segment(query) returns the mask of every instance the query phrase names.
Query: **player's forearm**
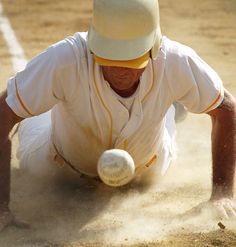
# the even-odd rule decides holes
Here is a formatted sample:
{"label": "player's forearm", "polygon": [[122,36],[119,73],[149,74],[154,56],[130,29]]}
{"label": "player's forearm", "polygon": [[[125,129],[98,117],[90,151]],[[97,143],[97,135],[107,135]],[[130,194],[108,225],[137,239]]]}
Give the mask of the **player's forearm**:
{"label": "player's forearm", "polygon": [[8,206],[10,198],[10,167],[11,147],[11,142],[8,140],[7,139],[4,143],[3,141],[0,150],[0,210],[8,209]]}
{"label": "player's forearm", "polygon": [[9,139],[9,134],[14,125],[22,119],[17,116],[16,116],[8,106],[5,100],[7,96],[7,92],[5,90],[0,97],[0,211],[5,208],[7,208],[9,203],[10,185],[10,170],[11,148],[11,142]]}
{"label": "player's forearm", "polygon": [[[234,179],[236,160],[236,109],[234,101],[226,102],[231,98],[227,98],[223,104],[219,109],[220,113],[212,117],[213,126],[212,135],[212,145],[213,167],[213,177],[212,192],[211,199],[219,199],[223,197],[227,197],[232,198],[233,196]],[[230,95],[225,95],[227,97]],[[226,106],[223,105],[226,104]]]}

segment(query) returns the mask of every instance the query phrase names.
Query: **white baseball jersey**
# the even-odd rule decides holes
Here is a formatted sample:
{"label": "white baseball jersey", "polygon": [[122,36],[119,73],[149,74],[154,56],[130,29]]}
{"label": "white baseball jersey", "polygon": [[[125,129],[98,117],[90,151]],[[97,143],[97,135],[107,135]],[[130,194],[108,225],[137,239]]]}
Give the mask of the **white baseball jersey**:
{"label": "white baseball jersey", "polygon": [[54,45],[31,60],[25,69],[9,80],[8,85],[8,96],[6,100],[11,109],[19,116],[25,118],[40,114],[52,109],[52,128],[51,141],[61,155],[77,169],[84,173],[92,176],[97,174],[96,164],[99,157],[104,150],[112,148],[119,148],[127,150],[134,159],[137,170],[142,167],[147,167],[152,164],[158,164],[158,158],[163,147],[163,137],[166,112],[174,101],[178,101],[186,106],[189,111],[196,113],[207,112],[217,107],[223,99],[223,88],[221,80],[215,71],[211,68],[190,48],[163,37],[160,51],[155,59],[150,59],[149,63],[140,79],[139,87],[133,96],[125,102],[117,96],[104,79],[100,66],[94,62],[93,57],[87,47],[87,33],[78,33]]}

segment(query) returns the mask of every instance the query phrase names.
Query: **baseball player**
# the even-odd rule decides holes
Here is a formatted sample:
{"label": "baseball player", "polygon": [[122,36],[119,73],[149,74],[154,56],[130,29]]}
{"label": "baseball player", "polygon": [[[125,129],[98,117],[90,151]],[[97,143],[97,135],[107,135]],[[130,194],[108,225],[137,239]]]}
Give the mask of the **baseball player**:
{"label": "baseball player", "polygon": [[92,21],[88,32],[78,33],[53,45],[30,61],[24,70],[9,79],[7,89],[1,94],[0,102],[0,229],[12,224],[21,224],[13,216],[9,208],[11,143],[8,134],[15,124],[20,122],[19,133],[19,148],[17,153],[21,167],[36,175],[61,176],[71,179],[78,179],[82,176],[97,178],[97,160],[105,150],[113,148],[124,149],[133,157],[136,169],[136,177],[142,177],[154,170],[163,176],[175,154],[173,141],[175,130],[175,111],[174,102],[178,102],[194,113],[206,113],[212,118],[212,144],[213,164],[212,193],[209,202],[216,206],[224,217],[236,216],[236,207],[233,201],[233,190],[236,150],[236,105],[233,96],[223,88],[222,81],[214,70],[208,65],[190,48],[161,35],[159,20],[158,0],[95,0]]}

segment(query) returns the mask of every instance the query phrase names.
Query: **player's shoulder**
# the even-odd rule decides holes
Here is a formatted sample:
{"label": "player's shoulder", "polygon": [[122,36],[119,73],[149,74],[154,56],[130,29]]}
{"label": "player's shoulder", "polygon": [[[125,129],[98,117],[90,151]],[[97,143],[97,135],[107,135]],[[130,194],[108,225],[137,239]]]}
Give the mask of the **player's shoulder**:
{"label": "player's shoulder", "polygon": [[87,32],[78,32],[71,36],[67,37],[65,40],[69,46],[71,46],[74,51],[75,52],[79,51],[81,56],[84,56],[86,54],[87,48]]}
{"label": "player's shoulder", "polygon": [[49,49],[51,49],[54,55],[58,61],[61,67],[64,67],[63,64],[67,66],[74,64],[78,64],[82,59],[86,58],[87,48],[87,41],[86,43],[87,36],[87,32],[78,32],[80,33],[76,33],[72,36],[69,36],[62,40],[50,46]]}
{"label": "player's shoulder", "polygon": [[87,49],[87,32],[78,32],[71,36],[69,36],[51,46],[59,52],[64,52],[62,51],[69,52],[74,52],[78,49],[79,49],[81,53],[82,51]]}
{"label": "player's shoulder", "polygon": [[165,54],[167,60],[171,61],[176,60],[184,60],[188,58],[196,55],[196,52],[190,47],[179,42],[175,41],[172,40],[166,37],[163,37],[162,46],[162,48]]}

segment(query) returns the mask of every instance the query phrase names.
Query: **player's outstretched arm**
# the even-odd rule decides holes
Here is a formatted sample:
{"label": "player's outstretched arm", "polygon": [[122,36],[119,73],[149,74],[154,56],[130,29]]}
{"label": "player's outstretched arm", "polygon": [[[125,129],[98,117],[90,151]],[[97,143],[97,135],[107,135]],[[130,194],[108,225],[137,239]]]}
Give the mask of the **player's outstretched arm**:
{"label": "player's outstretched arm", "polygon": [[232,216],[236,217],[236,205],[233,201],[234,177],[235,173],[236,157],[236,102],[233,96],[225,89],[225,94],[224,99],[220,106],[214,110],[207,113],[211,116],[212,122],[212,157],[213,161],[212,188],[212,192],[210,201],[217,207],[223,217],[228,217]]}
{"label": "player's outstretched arm", "polygon": [[4,91],[0,96],[0,231],[4,229],[7,225],[14,224],[22,224],[16,220],[11,213],[9,209],[10,191],[10,170],[11,148],[11,142],[9,138],[9,134],[14,125],[22,120],[22,118],[18,117],[9,107],[5,101],[8,92]]}

